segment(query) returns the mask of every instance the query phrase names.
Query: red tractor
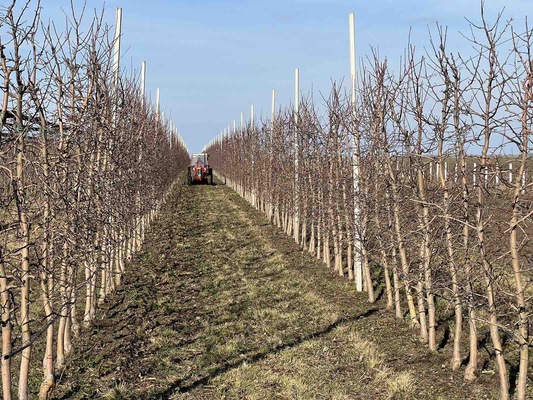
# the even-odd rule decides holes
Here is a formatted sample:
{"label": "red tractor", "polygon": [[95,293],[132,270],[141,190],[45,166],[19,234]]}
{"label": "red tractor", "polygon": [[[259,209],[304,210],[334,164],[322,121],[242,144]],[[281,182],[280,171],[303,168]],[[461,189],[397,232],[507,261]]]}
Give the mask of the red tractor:
{"label": "red tractor", "polygon": [[191,160],[190,164],[188,168],[188,184],[201,183],[207,184],[209,182],[212,186],[213,182],[213,176],[212,169],[209,165],[208,160],[209,157],[207,153],[200,153],[198,154],[193,154]]}

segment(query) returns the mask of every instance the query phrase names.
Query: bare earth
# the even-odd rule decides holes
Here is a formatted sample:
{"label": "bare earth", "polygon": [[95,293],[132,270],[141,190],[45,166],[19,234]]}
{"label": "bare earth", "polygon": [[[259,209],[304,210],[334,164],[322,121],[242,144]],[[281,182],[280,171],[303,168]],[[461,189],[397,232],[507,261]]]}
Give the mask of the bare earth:
{"label": "bare earth", "polygon": [[[148,236],[143,251],[129,264],[124,285],[107,300],[99,319],[92,327],[84,331],[55,392],[56,399],[425,399],[497,399],[496,375],[482,374],[475,384],[464,384],[461,371],[453,374],[446,362],[451,342],[444,323],[439,326],[441,349],[438,354],[432,354],[418,342],[416,333],[384,307],[383,299],[373,305],[367,303],[364,294],[356,294],[353,283],[334,276],[324,265],[302,251],[278,229],[269,225],[264,216],[224,185],[192,187],[177,185]],[[491,359],[486,364],[490,373]]]}

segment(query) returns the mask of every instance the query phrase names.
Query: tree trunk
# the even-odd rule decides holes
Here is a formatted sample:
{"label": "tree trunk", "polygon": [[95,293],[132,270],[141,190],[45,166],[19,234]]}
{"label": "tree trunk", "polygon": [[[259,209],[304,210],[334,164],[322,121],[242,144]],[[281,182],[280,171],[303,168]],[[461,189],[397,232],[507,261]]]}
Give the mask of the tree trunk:
{"label": "tree trunk", "polygon": [[8,288],[9,284],[3,256],[2,248],[0,248],[0,288],[1,292],[0,296],[2,315],[2,357],[1,364],[2,380],[3,400],[12,400],[12,385],[11,366],[12,336],[11,313],[11,296],[10,291]]}

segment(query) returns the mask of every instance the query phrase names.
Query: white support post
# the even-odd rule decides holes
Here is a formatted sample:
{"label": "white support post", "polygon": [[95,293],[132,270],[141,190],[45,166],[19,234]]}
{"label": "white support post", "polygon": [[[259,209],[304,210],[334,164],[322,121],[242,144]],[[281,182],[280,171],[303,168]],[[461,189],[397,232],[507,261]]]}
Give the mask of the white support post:
{"label": "white support post", "polygon": [[174,147],[175,146],[177,141],[176,130],[175,126],[173,122],[174,121],[171,121],[172,127],[171,132],[172,142],[172,147]]}
{"label": "white support post", "polygon": [[141,68],[141,105],[144,106],[146,93],[145,94],[146,88],[146,61],[142,61]]}
{"label": "white support post", "polygon": [[174,135],[174,130],[173,121],[171,120],[169,120],[169,138],[170,146],[172,149],[173,145]]}
{"label": "white support post", "polygon": [[272,88],[271,105],[271,125],[270,140],[270,144],[271,150],[272,152],[273,138],[274,124],[275,120],[275,116],[276,108],[275,110],[276,94],[276,90]]}
{"label": "white support post", "polygon": [[159,124],[160,110],[160,88],[157,88],[156,91],[156,111],[157,121]]}
{"label": "white support post", "polygon": [[275,117],[275,108],[276,90],[274,89],[272,89],[271,109],[271,126],[272,128],[274,123]]}
{"label": "white support post", "polygon": [[273,148],[274,120],[275,122],[275,101],[276,93],[275,89],[272,89],[271,106],[271,119],[269,147],[269,176],[268,189],[269,193],[268,206],[268,218],[271,223],[274,212],[274,203],[272,187]]}
{"label": "white support post", "polygon": [[510,162],[508,168],[508,176],[509,184],[511,184],[513,180],[513,166],[512,162]]}
{"label": "white support post", "polygon": [[254,123],[254,106],[255,105],[251,104],[250,109],[250,121],[251,129],[253,129]]}
{"label": "white support post", "polygon": [[[359,165],[360,163],[356,139],[356,132],[353,132],[353,151],[352,155],[353,161],[353,169],[354,207],[354,221],[355,225],[354,236],[354,267],[356,290],[360,293],[363,289],[363,277],[361,251],[361,240],[359,227],[360,223],[359,190]],[[355,122],[356,104],[356,81],[355,38],[355,17],[354,13],[349,13],[349,48],[350,70],[350,83],[351,95],[350,97],[353,116]]]}
{"label": "white support post", "polygon": [[[294,80],[295,88],[294,111],[294,122],[296,126],[298,124],[299,108],[299,68],[295,68],[295,76]],[[295,151],[297,150],[298,146],[298,139],[297,141],[298,134],[297,130],[295,127],[294,141]]]}
{"label": "white support post", "polygon": [[473,167],[473,186],[476,186],[477,184],[477,163],[474,162]]}
{"label": "white support post", "polygon": [[446,160],[444,163],[444,180],[447,181],[448,177],[448,163]]}
{"label": "white support post", "polygon": [[116,13],[116,20],[114,40],[113,68],[113,72],[114,84],[116,90],[119,84],[120,64],[121,35],[122,13],[122,8],[117,8]]}
{"label": "white support post", "polygon": [[[256,206],[255,201],[255,193],[256,195],[254,183],[255,175],[255,164],[254,153],[255,152],[251,151],[252,177],[251,175],[250,200],[251,204],[255,207]],[[250,128],[249,135],[253,136],[254,132],[254,106],[255,105],[251,104],[250,109]]]}
{"label": "white support post", "polygon": [[297,244],[299,240],[299,182],[298,170],[299,166],[298,143],[298,128],[299,106],[299,97],[300,93],[299,84],[299,68],[295,68],[294,84],[295,84],[294,112],[294,158],[295,175],[294,188],[294,200],[295,204],[294,209],[293,237]]}
{"label": "white support post", "polygon": [[113,62],[113,92],[114,96],[112,110],[112,115],[113,125],[116,129],[117,108],[118,96],[119,89],[120,67],[120,60],[121,38],[122,11],[122,8],[116,8],[116,19],[114,39]]}

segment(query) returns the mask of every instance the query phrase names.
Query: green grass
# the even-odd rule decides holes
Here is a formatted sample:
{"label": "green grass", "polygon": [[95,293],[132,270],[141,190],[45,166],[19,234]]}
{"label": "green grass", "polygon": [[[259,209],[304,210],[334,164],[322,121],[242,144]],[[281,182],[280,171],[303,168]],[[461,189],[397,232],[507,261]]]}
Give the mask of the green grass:
{"label": "green grass", "polygon": [[[122,286],[106,302],[101,311],[107,326],[95,326],[83,332],[55,394],[56,398],[156,399],[160,398],[191,399],[335,399],[366,398],[371,399],[434,398],[440,394],[452,399],[463,399],[468,392],[459,385],[448,386],[449,374],[433,367],[444,363],[444,356],[427,354],[407,327],[388,313],[366,303],[364,294],[356,294],[353,284],[332,275],[323,264],[302,251],[234,193],[224,186],[177,187],[150,232],[143,250],[129,266]],[[473,385],[475,392],[492,396],[494,384],[484,387]],[[407,367],[403,360],[419,353],[418,361]]]}

